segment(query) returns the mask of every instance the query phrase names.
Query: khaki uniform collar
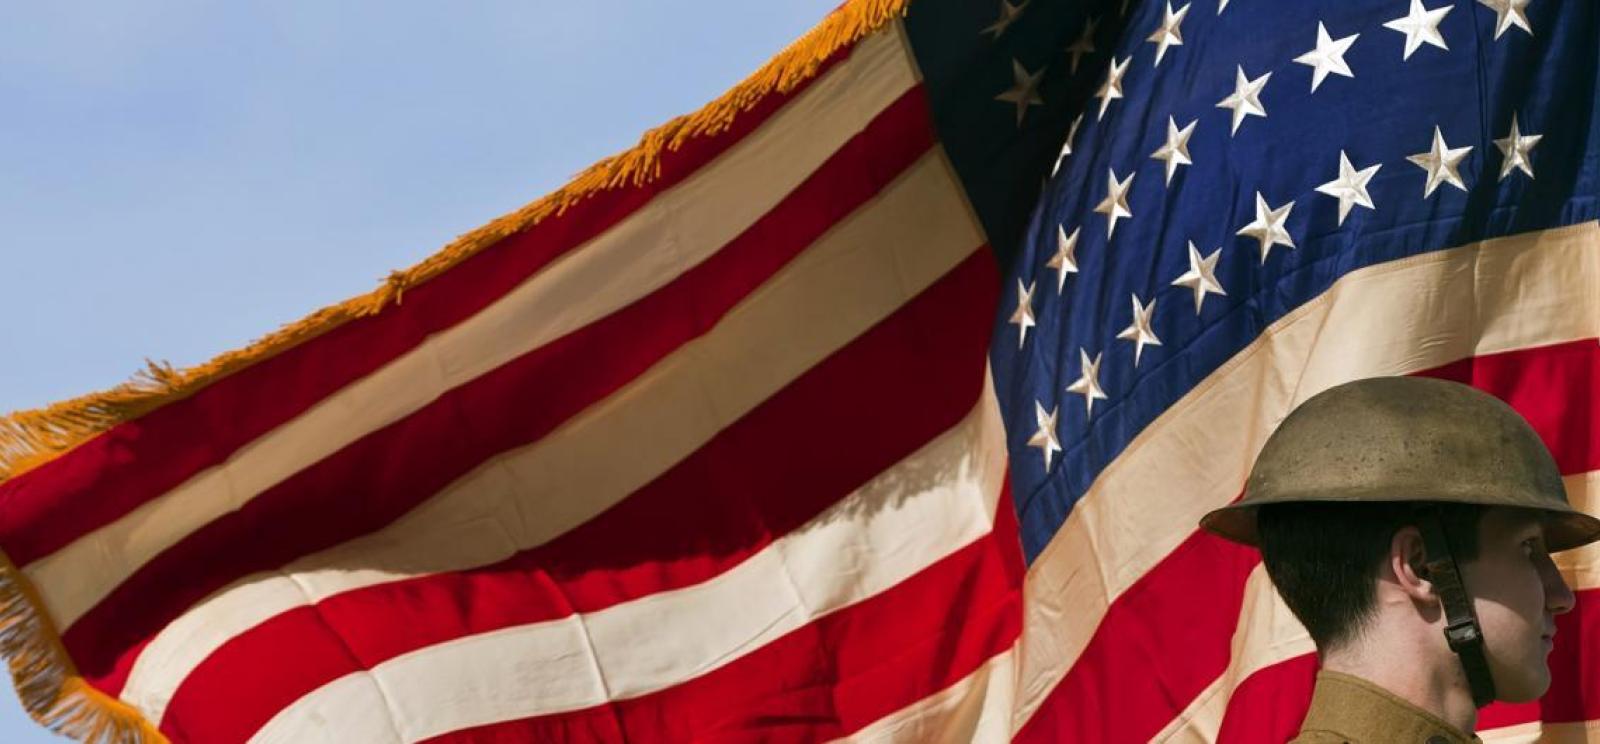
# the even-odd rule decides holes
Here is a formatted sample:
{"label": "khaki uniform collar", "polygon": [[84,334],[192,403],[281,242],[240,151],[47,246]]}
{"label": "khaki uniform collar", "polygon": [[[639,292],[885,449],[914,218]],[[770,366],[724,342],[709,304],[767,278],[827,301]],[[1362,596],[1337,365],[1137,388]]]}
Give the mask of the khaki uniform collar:
{"label": "khaki uniform collar", "polygon": [[1296,741],[1345,741],[1357,744],[1376,742],[1394,742],[1402,744],[1473,744],[1481,741],[1478,737],[1466,734],[1436,716],[1365,680],[1338,672],[1323,670],[1318,672],[1310,708]]}

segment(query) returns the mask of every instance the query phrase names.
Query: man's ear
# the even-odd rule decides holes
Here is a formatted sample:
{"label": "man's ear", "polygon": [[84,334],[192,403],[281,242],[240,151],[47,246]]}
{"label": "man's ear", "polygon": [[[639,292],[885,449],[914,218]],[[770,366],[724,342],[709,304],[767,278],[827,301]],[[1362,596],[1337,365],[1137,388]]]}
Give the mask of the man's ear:
{"label": "man's ear", "polygon": [[1426,555],[1423,539],[1417,526],[1403,526],[1393,535],[1386,558],[1386,566],[1401,590],[1415,601],[1432,604],[1437,602],[1437,596],[1430,580],[1425,563]]}

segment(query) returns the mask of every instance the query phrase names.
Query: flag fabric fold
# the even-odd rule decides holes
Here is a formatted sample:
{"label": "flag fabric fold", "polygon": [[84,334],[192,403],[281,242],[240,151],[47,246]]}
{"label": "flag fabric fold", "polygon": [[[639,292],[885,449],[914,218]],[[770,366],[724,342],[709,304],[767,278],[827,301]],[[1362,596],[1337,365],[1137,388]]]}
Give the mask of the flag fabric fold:
{"label": "flag fabric fold", "polygon": [[[367,295],[319,312],[247,348],[188,371],[159,366],[126,387],[7,419],[0,544],[8,557],[5,643],[25,705],[39,721],[73,737],[98,741],[533,741],[774,737],[808,741],[882,730],[1000,732],[1009,725],[1010,652],[1021,624],[1021,555],[1004,477],[1004,441],[984,363],[998,277],[986,230],[935,123],[944,92],[927,85],[903,22],[906,3],[851,1],[717,102],[646,134],[634,149],[599,163],[553,194],[471,233]],[[1047,150],[1058,138],[996,103],[983,142],[1031,137]],[[987,200],[1020,224],[1034,192]],[[1042,168],[1023,152],[1007,162]]]}
{"label": "flag fabric fold", "polygon": [[[1337,383],[1374,375],[1430,375],[1470,383],[1508,402],[1534,425],[1562,468],[1573,504],[1595,513],[1597,361],[1600,357],[1600,140],[1595,129],[1600,20],[1593,5],[1549,2],[1200,2],[1131,7],[1127,23],[1027,227],[996,318],[991,361],[1010,443],[1010,480],[1029,566],[1019,671],[1017,741],[1285,741],[1298,730],[1316,667],[1311,642],[1267,582],[1257,554],[1198,531],[1198,517],[1239,497],[1256,451],[1292,406]],[[1559,558],[1580,604],[1562,619],[1551,690],[1538,705],[1491,705],[1478,719],[1484,737],[1586,738],[1600,715],[1600,690],[1593,674],[1597,552],[1580,549]]]}
{"label": "flag fabric fold", "polygon": [[[1228,2],[851,0],[718,101],[654,130],[550,195],[468,234],[377,288],[192,370],[153,366],[129,385],[0,421],[0,641],[26,708],[42,723],[77,739],[108,742],[961,741],[1284,741],[1300,724],[1316,665],[1310,644],[1248,550],[1196,532],[1199,515],[1238,496],[1255,450],[1293,403],[1355,376],[1416,373],[1466,381],[1503,398],[1532,422],[1560,463],[1573,503],[1593,513],[1600,460],[1600,130],[1595,129],[1600,14],[1587,2]],[[1539,704],[1485,709],[1484,738],[1588,737],[1600,715],[1594,668],[1600,552],[1561,557],[1580,607],[1560,620],[1551,691]]]}

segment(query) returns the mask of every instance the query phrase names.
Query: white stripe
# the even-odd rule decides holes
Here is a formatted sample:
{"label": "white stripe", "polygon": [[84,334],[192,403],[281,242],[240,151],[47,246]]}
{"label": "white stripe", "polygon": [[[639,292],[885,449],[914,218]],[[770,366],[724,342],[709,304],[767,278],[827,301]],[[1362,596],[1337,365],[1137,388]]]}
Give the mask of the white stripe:
{"label": "white stripe", "polygon": [[[279,712],[251,741],[304,743],[366,741],[374,732],[372,720],[387,709],[406,743],[489,723],[581,709],[662,690],[718,668],[820,617],[879,594],[989,532],[1004,479],[1004,433],[990,384],[965,420],[811,521],[722,575],[693,587],[665,592],[591,613],[455,639],[403,655],[319,688]],[[376,698],[358,680],[370,677],[384,693]]]}
{"label": "white stripe", "polygon": [[863,744],[894,742],[941,744],[1005,742],[1011,738],[1010,719],[1016,673],[1014,647],[996,655],[957,683],[880,719],[852,734],[835,741]]}
{"label": "white stripe", "polygon": [[[359,732],[359,736],[345,741],[367,744],[405,744],[405,740],[395,727],[385,692],[377,681],[369,676],[352,674],[342,677],[321,688],[322,693],[341,702],[342,708],[330,708],[308,711],[309,715],[325,717],[326,721],[337,721],[337,726],[346,731]],[[273,741],[291,744],[301,741],[322,741],[319,739],[295,739],[291,738],[263,739],[259,733],[252,741]],[[582,676],[573,681],[575,687],[591,682],[590,677]],[[446,699],[431,701],[438,705],[451,704]],[[321,724],[311,723],[306,728],[315,729]],[[569,662],[559,658],[555,663]]]}
{"label": "white stripe", "polygon": [[850,56],[729,151],[592,241],[570,252],[475,316],[429,339],[376,372],[348,386],[236,452],[223,465],[212,467],[114,522],[25,567],[56,627],[66,629],[138,568],[198,528],[243,506],[258,494],[366,434],[401,419],[451,389],[635,301],[709,257],[773,207],[847,141],[916,82],[913,67],[895,34],[877,34],[861,41]]}
{"label": "white stripe", "polygon": [[[1561,229],[1503,238],[1380,264],[1345,275],[1325,293],[1273,324],[1256,340],[1156,419],[1102,472],[1028,571],[1017,728],[1029,719],[1076,661],[1111,602],[1195,531],[1200,515],[1235,498],[1265,437],[1293,405],[1334,384],[1363,377],[1409,373],[1471,356],[1594,337],[1600,328],[1600,230],[1593,222]],[[1172,498],[1174,485],[1181,485],[1184,498]]]}
{"label": "white stripe", "polygon": [[[1152,741],[1212,743],[1216,741],[1231,697],[1243,682],[1256,672],[1316,651],[1309,636],[1272,586],[1263,566],[1258,565],[1246,582],[1240,620],[1234,636],[1229,667]],[[1556,558],[1571,586],[1580,591],[1600,586],[1600,574],[1592,572],[1600,558],[1600,552],[1592,545],[1556,554]],[[1593,513],[1600,510],[1600,470],[1564,477],[1570,500],[1575,508]],[[1573,572],[1573,566],[1586,566],[1589,571]]]}
{"label": "white stripe", "polygon": [[1476,732],[1484,742],[1494,742],[1498,744],[1531,744],[1535,742],[1542,744],[1583,744],[1600,740],[1600,720],[1575,722],[1530,722],[1522,724]]}
{"label": "white stripe", "polygon": [[488,461],[388,528],[291,564],[277,574],[252,576],[196,605],[157,635],[135,663],[122,697],[158,721],[183,678],[226,640],[277,614],[341,592],[433,572],[488,565],[545,542],[590,519],[655,478],[821,360],[889,315],[979,248],[983,240],[940,153],[932,152],[749,296],[706,335],[681,347],[627,386],[575,417],[543,440]]}

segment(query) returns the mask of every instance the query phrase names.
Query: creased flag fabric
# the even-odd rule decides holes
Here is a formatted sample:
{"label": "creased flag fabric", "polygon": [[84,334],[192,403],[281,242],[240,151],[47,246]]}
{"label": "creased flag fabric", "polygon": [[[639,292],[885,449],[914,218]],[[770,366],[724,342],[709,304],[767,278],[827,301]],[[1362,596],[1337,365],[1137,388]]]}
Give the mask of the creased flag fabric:
{"label": "creased flag fabric", "polygon": [[[1013,648],[1021,623],[1021,551],[1005,485],[1005,443],[985,362],[1000,276],[980,214],[1003,211],[1019,231],[1062,129],[1060,115],[1018,128],[1014,108],[984,93],[986,116],[962,127],[964,140],[1007,149],[972,166],[954,162],[935,123],[955,86],[930,84],[911,41],[959,30],[948,55],[984,49],[989,11],[930,4],[913,25],[900,2],[851,2],[716,103],[647,134],[636,149],[602,162],[557,193],[473,233],[380,288],[195,371],[153,370],[149,381],[8,421],[9,478],[0,486],[0,543],[9,559],[5,639],[25,703],[38,718],[73,736],[110,741],[279,742],[822,740],[846,736],[988,738],[1009,736]],[[971,201],[963,181],[976,175],[1033,189]]]}
{"label": "creased flag fabric", "polygon": [[[10,417],[0,427],[1,640],[25,704],[40,721],[83,740],[205,742],[972,741],[1282,741],[1299,726],[1315,665],[1308,640],[1266,582],[1256,553],[1196,533],[1199,515],[1236,497],[1262,439],[1294,403],[1345,379],[1418,373],[1467,381],[1504,398],[1535,425],[1561,465],[1573,503],[1593,513],[1600,460],[1600,124],[1600,10],[1587,1],[1115,2],[851,1],[717,102],[658,129],[549,196],[475,231],[380,287],[192,371],[158,367],[121,389]],[[1584,740],[1600,723],[1600,553],[1585,549],[1560,558],[1580,606],[1560,620],[1551,693],[1538,704],[1485,709],[1485,738]]]}
{"label": "creased flag fabric", "polygon": [[[1470,383],[1505,400],[1534,425],[1560,465],[1573,504],[1600,513],[1600,342],[1600,129],[1596,128],[1600,20],[1595,3],[1416,0],[1263,2],[1142,3],[1131,11],[1039,204],[1004,289],[990,357],[1009,440],[1011,486],[1028,563],[1015,740],[1283,742],[1299,730],[1317,667],[1311,641],[1272,589],[1256,552],[1197,531],[1198,517],[1237,498],[1264,439],[1295,404],[1340,382],[1377,375],[1429,375]],[[1485,739],[1600,741],[1600,552],[1591,548],[1560,554],[1557,560],[1578,598],[1576,610],[1559,618],[1550,690],[1539,703],[1485,707],[1477,723]]]}

